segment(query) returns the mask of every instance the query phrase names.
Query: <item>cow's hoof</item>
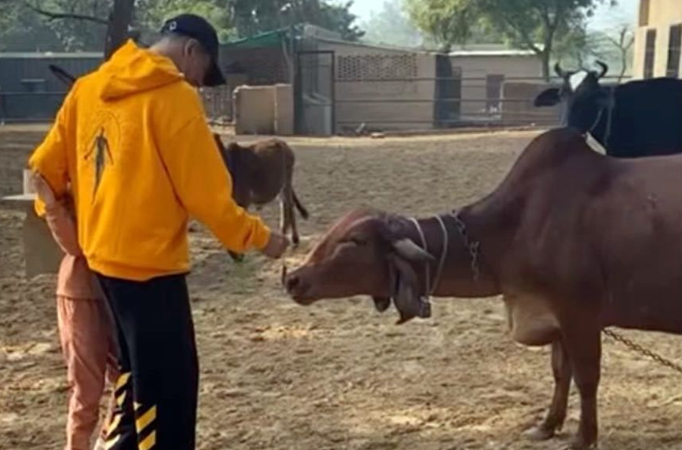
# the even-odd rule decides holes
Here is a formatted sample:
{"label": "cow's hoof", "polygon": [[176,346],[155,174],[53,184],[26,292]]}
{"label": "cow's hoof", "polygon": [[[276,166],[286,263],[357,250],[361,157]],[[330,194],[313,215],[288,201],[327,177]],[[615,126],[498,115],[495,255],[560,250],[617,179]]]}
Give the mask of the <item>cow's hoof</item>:
{"label": "cow's hoof", "polygon": [[300,244],[300,238],[297,236],[296,236],[292,238],[292,247],[294,248],[298,248]]}
{"label": "cow's hoof", "polygon": [[595,442],[589,442],[585,439],[578,435],[576,435],[569,440],[568,445],[563,448],[563,450],[594,450],[598,448],[597,443]]}
{"label": "cow's hoof", "polygon": [[547,427],[541,424],[525,431],[523,434],[526,438],[532,441],[545,441],[550,439],[555,436],[555,428]]}

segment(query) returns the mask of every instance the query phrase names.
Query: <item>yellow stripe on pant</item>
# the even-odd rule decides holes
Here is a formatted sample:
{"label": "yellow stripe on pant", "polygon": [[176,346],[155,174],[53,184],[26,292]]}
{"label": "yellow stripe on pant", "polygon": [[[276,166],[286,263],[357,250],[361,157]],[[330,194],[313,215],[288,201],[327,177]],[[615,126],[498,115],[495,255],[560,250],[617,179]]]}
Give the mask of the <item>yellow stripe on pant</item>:
{"label": "yellow stripe on pant", "polygon": [[139,417],[136,421],[136,430],[138,435],[142,433],[156,418],[157,409],[155,405],[148,410],[148,411],[141,415]]}

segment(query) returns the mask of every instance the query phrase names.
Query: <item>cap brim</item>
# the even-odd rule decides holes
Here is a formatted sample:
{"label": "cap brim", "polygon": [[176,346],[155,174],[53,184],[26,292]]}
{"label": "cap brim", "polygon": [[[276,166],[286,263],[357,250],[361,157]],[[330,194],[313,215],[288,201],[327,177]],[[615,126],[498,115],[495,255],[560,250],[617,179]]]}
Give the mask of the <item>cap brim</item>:
{"label": "cap brim", "polygon": [[216,60],[212,60],[211,65],[207,74],[204,80],[203,85],[207,87],[211,87],[220,86],[226,84],[225,78]]}

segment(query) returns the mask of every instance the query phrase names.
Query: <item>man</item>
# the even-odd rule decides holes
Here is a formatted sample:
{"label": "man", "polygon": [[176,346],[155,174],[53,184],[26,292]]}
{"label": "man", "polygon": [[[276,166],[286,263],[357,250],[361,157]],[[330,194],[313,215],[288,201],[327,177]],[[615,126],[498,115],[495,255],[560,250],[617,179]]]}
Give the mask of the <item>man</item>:
{"label": "man", "polygon": [[185,276],[189,269],[187,226],[189,213],[207,225],[227,249],[240,253],[254,247],[270,257],[279,258],[288,246],[286,238],[268,230],[258,218],[250,216],[231,199],[231,180],[213,140],[196,87],[221,85],[225,82],[218,66],[218,42],[215,30],[207,21],[195,15],[181,15],[164,23],[161,39],[147,51],[129,41],[96,71],[78,80],[68,95],[48,136],[28,161],[32,169],[44,177],[58,196],[65,193],[69,182],[76,205],[79,241],[91,269],[96,273],[115,317],[119,335],[121,373],[115,392],[118,404],[105,445],[108,450],[194,449],[198,383],[198,367],[193,328]]}

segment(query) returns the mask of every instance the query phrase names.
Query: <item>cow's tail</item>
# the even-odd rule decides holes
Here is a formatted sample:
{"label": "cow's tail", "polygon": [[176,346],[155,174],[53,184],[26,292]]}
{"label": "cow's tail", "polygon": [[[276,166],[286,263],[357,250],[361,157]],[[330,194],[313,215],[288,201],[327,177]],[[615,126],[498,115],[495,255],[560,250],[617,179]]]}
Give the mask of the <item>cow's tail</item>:
{"label": "cow's tail", "polygon": [[309,217],[309,213],[305,207],[302,204],[296,194],[295,191],[292,185],[291,191],[295,206],[303,218],[307,220]]}

